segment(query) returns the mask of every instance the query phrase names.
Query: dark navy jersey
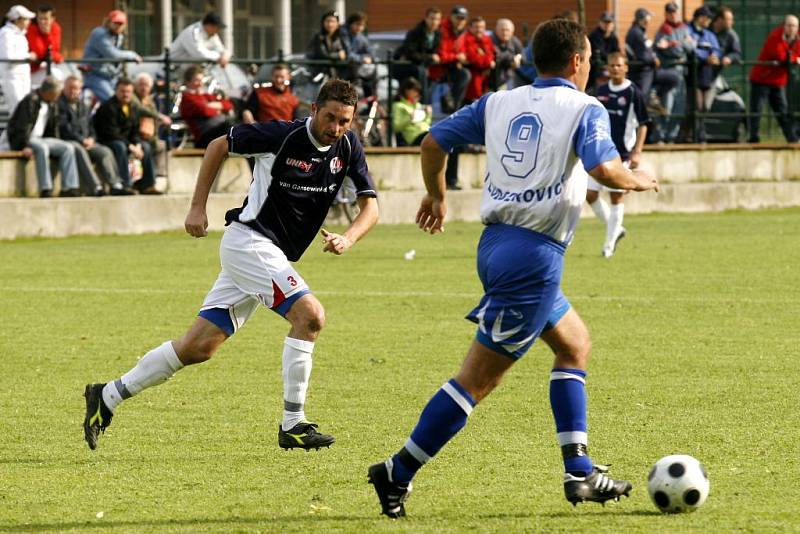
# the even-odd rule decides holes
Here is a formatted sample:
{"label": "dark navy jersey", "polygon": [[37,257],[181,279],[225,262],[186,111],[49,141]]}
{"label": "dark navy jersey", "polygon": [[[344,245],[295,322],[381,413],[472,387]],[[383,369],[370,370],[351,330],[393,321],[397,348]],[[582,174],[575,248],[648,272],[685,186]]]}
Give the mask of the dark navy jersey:
{"label": "dark navy jersey", "polygon": [[290,261],[298,261],[321,227],[332,203],[346,175],[352,179],[358,196],[376,197],[376,190],[369,174],[362,146],[356,135],[348,130],[334,145],[321,146],[310,133],[310,118],[291,122],[277,121],[232,126],[228,136],[228,153],[255,157],[254,177],[243,206],[226,212],[226,222],[238,221],[265,235],[282,250]]}
{"label": "dark navy jersey", "polygon": [[651,123],[646,107],[646,102],[640,89],[628,79],[619,86],[607,83],[597,88],[596,97],[605,107],[609,114],[611,129],[611,137],[623,161],[628,159],[636,141],[636,130],[640,125]]}

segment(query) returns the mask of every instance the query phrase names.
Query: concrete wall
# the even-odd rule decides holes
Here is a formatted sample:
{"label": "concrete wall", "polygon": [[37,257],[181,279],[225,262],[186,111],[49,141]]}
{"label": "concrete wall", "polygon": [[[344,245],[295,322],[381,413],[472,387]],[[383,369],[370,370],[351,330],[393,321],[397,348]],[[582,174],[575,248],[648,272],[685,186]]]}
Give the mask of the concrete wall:
{"label": "concrete wall", "polygon": [[[182,229],[184,219],[190,203],[190,195],[174,195],[158,197],[131,197],[27,199],[0,199],[0,240],[28,237],[62,237],[71,235],[132,234]],[[626,213],[675,212],[701,212],[740,208],[747,209],[800,206],[800,182],[796,181],[769,182],[702,183],[666,185],[660,194],[650,193],[631,194],[626,200]],[[412,223],[422,194],[418,191],[385,191],[380,196],[381,224]],[[453,191],[448,198],[448,219],[452,221],[477,221],[481,190]],[[240,193],[217,193],[211,195],[208,205],[210,230],[223,229],[225,211],[241,204],[244,195]],[[590,215],[590,210],[584,207],[584,215]],[[345,222],[340,218],[328,223]]]}

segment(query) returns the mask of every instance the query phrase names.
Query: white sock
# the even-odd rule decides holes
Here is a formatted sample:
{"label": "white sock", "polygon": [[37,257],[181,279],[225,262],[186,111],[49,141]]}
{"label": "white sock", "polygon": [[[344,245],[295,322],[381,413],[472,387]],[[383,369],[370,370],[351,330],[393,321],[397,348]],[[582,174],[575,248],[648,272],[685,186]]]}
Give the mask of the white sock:
{"label": "white sock", "polygon": [[122,401],[135,395],[147,388],[164,382],[183,367],[175,351],[171,341],[167,341],[143,356],[131,370],[115,381],[107,383],[102,392],[103,400],[107,407],[113,412]]}
{"label": "white sock", "polygon": [[314,342],[286,337],[282,357],[282,372],[284,388],[284,407],[282,425],[284,431],[289,430],[299,423],[305,420],[304,405],[310,376],[312,368],[312,354],[314,346]]}
{"label": "white sock", "polygon": [[624,203],[620,203],[618,204],[612,204],[610,207],[608,225],[607,223],[606,242],[606,246],[613,247],[615,239],[619,234],[621,232],[624,215]]}
{"label": "white sock", "polygon": [[590,206],[594,212],[596,216],[604,225],[608,225],[609,213],[609,206],[604,199],[598,197],[596,201],[590,204]]}

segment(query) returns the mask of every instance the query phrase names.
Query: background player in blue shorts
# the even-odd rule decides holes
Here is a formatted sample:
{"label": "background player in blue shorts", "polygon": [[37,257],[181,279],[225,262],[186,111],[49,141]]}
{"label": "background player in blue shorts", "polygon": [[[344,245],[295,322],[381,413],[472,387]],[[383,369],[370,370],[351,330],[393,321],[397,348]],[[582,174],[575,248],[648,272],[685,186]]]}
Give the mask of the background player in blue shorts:
{"label": "background player in blue shorts", "polygon": [[584,29],[576,23],[561,19],[544,22],[535,32],[533,49],[539,76],[533,85],[487,95],[434,126],[422,145],[422,171],[428,193],[423,199],[417,215],[419,227],[434,234],[442,230],[446,211],[444,174],[446,151],[463,142],[487,145],[487,174],[481,202],[481,217],[486,226],[479,243],[477,269],[486,294],[467,318],[478,324],[478,331],[458,374],[442,386],[426,405],[411,435],[399,452],[384,462],[369,466],[368,475],[380,500],[382,513],[392,518],[405,515],[404,503],[411,490],[411,481],[417,471],[463,428],[473,408],[498,385],[504,374],[540,335],[556,355],[550,378],[550,400],[564,463],[564,492],[571,503],[586,501],[603,502],[629,494],[630,482],[609,478],[606,467],[594,464],[588,455],[587,442],[585,376],[590,344],[587,328],[559,289],[564,251],[572,238],[586,194],[587,171],[602,184],[613,188],[642,191],[657,188],[657,179],[642,171],[625,168],[611,140],[608,113],[596,99],[583,93],[589,76],[591,49]]}
{"label": "background player in blue shorts", "polygon": [[[596,97],[608,110],[611,128],[611,137],[623,162],[633,169],[638,168],[647,132],[648,126],[651,120],[647,111],[645,98],[637,86],[627,79],[628,66],[625,54],[619,52],[609,53],[607,68],[610,80],[597,88]],[[617,244],[627,233],[623,225],[624,213],[624,197],[625,191],[613,189],[609,191],[611,207],[599,196],[602,186],[590,177],[587,189],[587,200],[596,215],[606,225],[606,236],[601,253],[603,257],[610,258],[615,253]]]}
{"label": "background player in blue shorts", "polygon": [[274,121],[233,126],[227,136],[221,136],[210,143],[203,159],[185,228],[194,238],[207,235],[206,205],[210,189],[225,158],[231,153],[255,158],[254,177],[243,205],[226,213],[227,226],[220,245],[221,271],[193,325],[181,338],[163,343],[143,356],[132,369],[113,382],[86,385],[85,441],[94,450],[100,433],[110,425],[114,411],[122,401],[166,380],[185,365],[206,362],[227,338],[240,328],[261,303],[286,318],[291,326],[283,348],[284,413],[277,440],[282,448],[318,448],[332,444],[335,437],[317,432],[317,425],[305,419],[304,404],[311,371],[314,343],[325,322],[324,309],[290,262],[297,261],[318,233],[346,175],[353,179],[361,212],[343,234],[324,232],[324,250],[339,255],[345,252],[377,223],[378,213],[376,194],[358,137],[349,129],[357,100],[356,90],[346,81],[331,80],[321,88],[308,119],[294,122]]}

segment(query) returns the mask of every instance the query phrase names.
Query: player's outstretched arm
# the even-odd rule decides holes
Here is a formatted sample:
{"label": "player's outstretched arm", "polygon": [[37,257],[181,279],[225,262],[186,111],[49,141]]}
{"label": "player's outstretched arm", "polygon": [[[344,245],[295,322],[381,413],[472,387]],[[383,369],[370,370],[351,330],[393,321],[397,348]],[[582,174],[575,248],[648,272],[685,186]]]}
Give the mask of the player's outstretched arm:
{"label": "player's outstretched arm", "polygon": [[207,148],[199,172],[189,212],[185,220],[185,231],[194,237],[203,237],[207,235],[208,220],[206,210],[207,199],[212,185],[224,160],[228,154],[228,142],[226,136],[220,136],[211,142]]}
{"label": "player's outstretched arm", "polygon": [[444,231],[443,225],[447,210],[445,199],[445,167],[447,154],[430,133],[423,140],[421,147],[421,164],[423,177],[427,193],[421,202],[416,218],[416,222],[423,231],[433,234]]}
{"label": "player's outstretched arm", "polygon": [[359,213],[348,228],[341,234],[332,233],[323,228],[321,232],[323,236],[323,252],[331,252],[337,255],[341,255],[358,241],[371,230],[378,221],[379,215],[377,199],[373,197],[359,197],[357,200],[360,209]]}
{"label": "player's outstretched arm", "polygon": [[589,171],[590,175],[601,184],[614,189],[620,189],[638,191],[659,190],[659,186],[657,178],[649,171],[642,169],[630,170],[623,165],[621,160],[618,156],[613,159],[600,164]]}

